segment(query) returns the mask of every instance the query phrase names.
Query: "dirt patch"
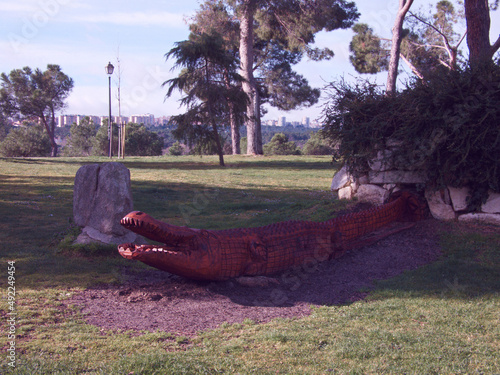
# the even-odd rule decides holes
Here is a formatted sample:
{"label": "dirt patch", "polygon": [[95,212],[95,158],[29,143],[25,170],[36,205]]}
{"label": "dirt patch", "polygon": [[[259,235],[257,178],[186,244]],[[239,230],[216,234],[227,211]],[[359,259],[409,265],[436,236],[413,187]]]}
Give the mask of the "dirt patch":
{"label": "dirt patch", "polygon": [[374,281],[390,278],[406,270],[411,270],[435,260],[440,254],[436,233],[437,221],[430,219],[418,223],[413,228],[397,233],[374,244],[348,253],[338,259],[317,264],[311,264],[290,270],[259,286],[247,287],[233,280],[225,282],[197,282],[169,274],[152,268],[134,273],[128,268],[121,270],[126,281],[120,286],[109,285],[88,289],[72,297],[67,303],[80,305],[88,323],[107,329],[164,331],[193,337],[198,331],[213,329],[225,322],[238,323],[248,319],[258,322],[266,322],[278,317],[283,318],[301,317],[311,313],[310,305],[318,306],[343,304],[362,299],[374,285]]}

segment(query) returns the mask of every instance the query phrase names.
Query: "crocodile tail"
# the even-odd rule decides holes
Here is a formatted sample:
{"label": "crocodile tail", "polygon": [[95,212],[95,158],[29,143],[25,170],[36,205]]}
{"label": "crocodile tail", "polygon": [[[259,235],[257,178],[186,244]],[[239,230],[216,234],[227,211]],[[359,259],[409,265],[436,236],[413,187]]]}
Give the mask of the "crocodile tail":
{"label": "crocodile tail", "polygon": [[413,222],[418,221],[425,219],[428,215],[429,211],[428,206],[424,199],[418,195],[414,193],[407,191],[399,191],[391,195],[388,201],[393,201],[399,198],[405,199],[405,210],[403,216],[399,221],[409,221]]}

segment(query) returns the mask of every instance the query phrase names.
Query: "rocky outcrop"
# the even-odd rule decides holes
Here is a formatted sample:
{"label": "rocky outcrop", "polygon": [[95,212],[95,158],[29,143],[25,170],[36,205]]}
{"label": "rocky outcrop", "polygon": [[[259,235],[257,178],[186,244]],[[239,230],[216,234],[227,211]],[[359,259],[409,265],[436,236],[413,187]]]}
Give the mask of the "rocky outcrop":
{"label": "rocky outcrop", "polygon": [[[368,164],[370,169],[364,176],[354,177],[347,172],[345,166],[335,174],[332,181],[331,190],[337,192],[339,199],[351,199],[356,198],[361,201],[379,205],[384,203],[391,194],[403,188],[407,189],[424,190],[424,194],[428,204],[431,215],[435,218],[441,220],[450,220],[469,221],[474,220],[492,224],[500,224],[500,194],[490,191],[488,199],[481,207],[479,212],[471,213],[467,212],[469,190],[465,188],[447,187],[438,191],[426,185],[427,179],[425,171],[410,169],[397,169],[392,161],[393,148],[378,153],[376,157]],[[399,147],[395,143],[393,147]]]}

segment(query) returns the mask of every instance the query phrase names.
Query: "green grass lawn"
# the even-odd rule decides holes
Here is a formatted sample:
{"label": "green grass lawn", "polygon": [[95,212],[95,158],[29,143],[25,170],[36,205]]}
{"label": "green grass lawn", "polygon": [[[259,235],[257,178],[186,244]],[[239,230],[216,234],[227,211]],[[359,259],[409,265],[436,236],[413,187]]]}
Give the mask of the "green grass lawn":
{"label": "green grass lawn", "polygon": [[[316,308],[310,317],[291,320],[279,319],[266,324],[256,324],[250,321],[234,325],[226,325],[193,338],[179,337],[168,332],[144,333],[105,331],[87,324],[76,307],[65,308],[63,302],[82,289],[101,283],[122,283],[120,267],[146,267],[123,259],[114,248],[84,248],[77,251],[60,244],[74,235],[75,229],[71,223],[73,180],[78,168],[86,163],[107,162],[107,158],[40,158],[36,159],[0,159],[0,284],[2,289],[0,311],[0,374],[323,374],[368,373],[447,374],[500,373],[498,354],[500,350],[500,230],[467,230],[455,223],[439,225],[444,256],[434,263],[380,283],[366,300],[342,306]],[[172,224],[211,229],[264,225],[278,221],[298,219],[321,221],[332,217],[349,204],[335,199],[328,189],[336,167],[329,157],[268,157],[226,156],[227,168],[220,168],[216,157],[184,157],[127,158],[123,162],[131,171],[134,207]],[[15,261],[16,368],[9,367],[9,338],[8,261]]]}

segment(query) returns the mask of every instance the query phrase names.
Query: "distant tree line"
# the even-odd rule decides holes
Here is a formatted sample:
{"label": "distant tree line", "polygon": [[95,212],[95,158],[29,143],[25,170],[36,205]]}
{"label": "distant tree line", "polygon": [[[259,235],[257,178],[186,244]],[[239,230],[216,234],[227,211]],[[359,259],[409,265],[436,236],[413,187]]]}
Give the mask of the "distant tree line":
{"label": "distant tree line", "polygon": [[[174,155],[209,155],[218,154],[217,149],[206,144],[203,148],[202,144],[196,143],[192,146],[176,141],[172,133],[174,128],[170,126],[160,126],[153,129],[140,124],[129,123],[126,128],[125,156],[158,156],[163,154]],[[262,126],[262,133],[265,155],[331,155],[333,150],[328,141],[322,137],[320,132],[302,127],[295,127]],[[107,122],[102,126],[94,124],[90,118],[86,117],[78,124],[55,129],[55,136],[59,144],[60,154],[68,157],[107,156],[109,152],[109,142],[107,134]],[[45,157],[51,155],[52,147],[48,135],[38,125],[26,123],[20,127],[13,127],[4,118],[0,118],[0,155],[7,157]],[[230,134],[222,132],[220,138],[221,145],[225,155],[232,154]],[[118,133],[117,125],[113,124],[114,142],[113,155],[117,155]],[[246,133],[243,128],[241,143],[246,146]]]}
{"label": "distant tree line", "polygon": [[[58,128],[55,134],[59,134],[63,145],[61,155],[66,156],[109,156],[109,144],[106,121],[102,126],[94,124],[90,118],[86,117],[78,124],[73,124],[70,129]],[[0,127],[0,134],[4,135],[0,140],[0,155],[7,157],[33,157],[50,156],[52,152],[52,144],[47,134],[36,124],[30,124],[26,122],[24,126],[12,127],[7,124]],[[126,127],[125,154],[129,156],[153,156],[162,155],[164,140],[161,136],[154,132],[149,130],[142,124],[129,123]],[[114,124],[113,154],[117,156],[118,146],[118,126]]]}

